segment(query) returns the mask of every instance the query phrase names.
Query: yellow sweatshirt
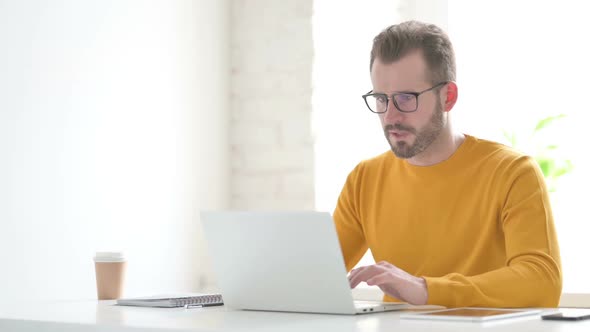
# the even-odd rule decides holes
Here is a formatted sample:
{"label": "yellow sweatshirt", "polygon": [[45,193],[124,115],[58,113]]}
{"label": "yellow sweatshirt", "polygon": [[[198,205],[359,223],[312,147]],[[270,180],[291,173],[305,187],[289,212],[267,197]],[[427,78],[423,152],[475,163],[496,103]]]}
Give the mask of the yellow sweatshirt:
{"label": "yellow sweatshirt", "polygon": [[[562,286],[560,256],[549,199],[543,176],[534,159],[523,155],[505,146],[466,135],[465,141],[449,159],[438,164],[426,167],[414,166],[396,156],[390,151],[359,164],[349,175],[339,198],[334,218],[347,270],[351,270],[370,247],[376,262],[387,261],[413,275],[423,277],[428,286],[428,303],[450,307],[470,306],[499,307],[554,307],[558,305]],[[387,296],[385,301],[397,301]]]}

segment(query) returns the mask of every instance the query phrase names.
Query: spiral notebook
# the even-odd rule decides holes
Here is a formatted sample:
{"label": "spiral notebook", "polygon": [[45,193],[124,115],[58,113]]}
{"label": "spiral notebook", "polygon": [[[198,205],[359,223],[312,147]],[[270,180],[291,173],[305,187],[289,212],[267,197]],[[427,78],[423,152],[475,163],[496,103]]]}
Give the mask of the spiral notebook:
{"label": "spiral notebook", "polygon": [[221,294],[186,294],[184,295],[166,295],[143,297],[122,299],[118,299],[116,303],[117,305],[128,306],[159,307],[165,308],[184,307],[202,307],[223,305],[223,300]]}

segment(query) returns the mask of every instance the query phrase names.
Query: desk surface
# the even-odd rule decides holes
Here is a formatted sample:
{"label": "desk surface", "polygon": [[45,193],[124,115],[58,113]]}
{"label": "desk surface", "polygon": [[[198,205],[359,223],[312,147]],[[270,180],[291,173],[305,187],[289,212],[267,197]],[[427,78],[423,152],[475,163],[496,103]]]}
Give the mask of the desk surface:
{"label": "desk surface", "polygon": [[590,320],[577,322],[542,321],[539,316],[532,316],[485,323],[410,320],[399,318],[400,312],[390,312],[353,316],[245,311],[236,311],[223,307],[196,308],[192,309],[176,308],[170,309],[158,308],[125,307],[113,306],[114,301],[90,301],[65,301],[22,303],[10,304],[0,303],[0,331],[140,331],[180,331],[184,330],[217,332],[234,331],[275,331],[279,332],[312,331],[364,332],[383,331],[391,332],[396,331],[506,331],[532,332],[555,331],[590,331]]}

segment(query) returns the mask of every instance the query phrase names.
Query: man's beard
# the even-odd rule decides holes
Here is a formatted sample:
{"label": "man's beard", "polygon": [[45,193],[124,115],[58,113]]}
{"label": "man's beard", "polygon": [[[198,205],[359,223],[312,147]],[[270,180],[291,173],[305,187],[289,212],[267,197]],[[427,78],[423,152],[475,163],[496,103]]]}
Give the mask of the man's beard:
{"label": "man's beard", "polygon": [[[407,127],[400,124],[390,125],[385,126],[384,131],[386,138],[390,145],[392,150],[397,157],[406,159],[411,158],[422,152],[432,144],[440,134],[444,125],[443,111],[441,102],[437,99],[434,112],[426,126],[422,129],[418,130],[412,127]],[[404,141],[393,142],[390,138],[389,131],[394,130],[406,131],[415,135],[414,143],[411,145]]]}

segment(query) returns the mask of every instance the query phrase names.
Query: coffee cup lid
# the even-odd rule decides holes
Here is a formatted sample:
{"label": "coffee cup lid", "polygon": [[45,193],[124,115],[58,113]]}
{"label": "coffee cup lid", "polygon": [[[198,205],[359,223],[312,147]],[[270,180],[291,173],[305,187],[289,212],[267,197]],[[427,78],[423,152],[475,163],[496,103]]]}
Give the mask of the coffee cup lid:
{"label": "coffee cup lid", "polygon": [[94,259],[95,262],[121,262],[125,261],[124,253],[120,252],[96,252]]}

